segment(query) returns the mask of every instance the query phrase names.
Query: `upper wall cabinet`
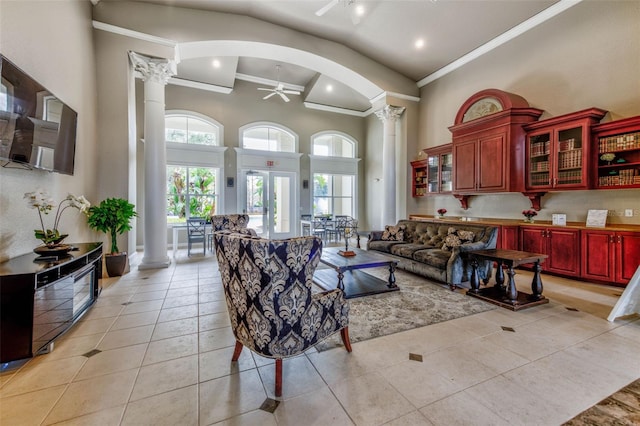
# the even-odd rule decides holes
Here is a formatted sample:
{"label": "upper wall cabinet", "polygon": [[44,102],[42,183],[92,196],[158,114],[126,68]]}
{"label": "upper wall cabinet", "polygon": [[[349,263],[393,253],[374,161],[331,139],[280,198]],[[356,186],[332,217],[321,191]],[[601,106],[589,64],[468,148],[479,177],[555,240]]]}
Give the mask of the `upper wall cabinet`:
{"label": "upper wall cabinet", "polygon": [[597,189],[640,188],[640,116],[599,124],[593,127],[592,131],[593,139],[592,145],[594,170],[594,184]]}
{"label": "upper wall cabinet", "polygon": [[603,118],[607,111],[596,108],[591,108],[584,110],[548,119],[525,125],[524,128],[527,132],[526,145],[526,187],[528,191],[566,190],[571,189],[589,189],[593,187],[591,176],[591,128]]}
{"label": "upper wall cabinet", "polygon": [[525,99],[517,95],[495,89],[489,89],[477,93],[468,99],[458,111],[454,125],[449,128],[453,138],[453,193],[458,195],[500,192],[521,192],[525,190],[524,175],[525,155],[524,151],[525,135],[523,125],[537,120],[544,111],[530,107]]}

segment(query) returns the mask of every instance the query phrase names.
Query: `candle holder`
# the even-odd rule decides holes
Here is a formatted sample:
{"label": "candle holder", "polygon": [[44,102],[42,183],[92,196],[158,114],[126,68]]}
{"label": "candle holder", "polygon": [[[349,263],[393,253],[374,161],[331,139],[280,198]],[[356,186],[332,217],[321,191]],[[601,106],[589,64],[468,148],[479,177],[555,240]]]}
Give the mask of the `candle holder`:
{"label": "candle holder", "polygon": [[349,249],[349,238],[351,234],[351,228],[347,227],[344,228],[345,249],[346,250],[341,250],[340,249],[339,254],[345,257],[349,257],[354,256],[357,254],[353,251]]}

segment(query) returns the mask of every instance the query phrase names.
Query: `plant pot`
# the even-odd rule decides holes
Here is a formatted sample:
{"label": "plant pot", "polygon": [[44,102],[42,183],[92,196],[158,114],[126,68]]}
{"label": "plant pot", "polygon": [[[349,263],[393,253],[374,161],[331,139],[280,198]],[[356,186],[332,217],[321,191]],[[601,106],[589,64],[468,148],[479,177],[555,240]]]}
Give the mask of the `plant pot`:
{"label": "plant pot", "polygon": [[109,277],[122,276],[126,268],[127,262],[128,257],[126,252],[120,252],[122,253],[110,254],[105,254],[105,263],[107,271]]}

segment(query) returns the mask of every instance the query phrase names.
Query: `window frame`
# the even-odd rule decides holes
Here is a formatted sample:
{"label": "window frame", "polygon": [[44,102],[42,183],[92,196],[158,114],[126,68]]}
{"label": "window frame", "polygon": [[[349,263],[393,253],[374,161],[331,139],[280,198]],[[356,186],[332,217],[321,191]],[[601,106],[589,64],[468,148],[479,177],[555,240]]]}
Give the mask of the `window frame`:
{"label": "window frame", "polygon": [[186,142],[178,142],[165,140],[166,143],[178,144],[181,146],[189,145],[187,146],[208,147],[219,147],[224,146],[224,126],[216,120],[203,114],[192,111],[184,110],[167,110],[164,115],[165,119],[165,136],[166,134],[166,117],[183,117],[197,119],[205,122],[217,128],[217,136],[215,145],[198,144],[190,143],[188,141],[188,127],[187,130],[187,138]]}
{"label": "window frame", "polygon": [[[272,122],[262,121],[260,122],[255,122],[244,125],[239,128],[239,145],[241,149],[252,151],[261,152],[284,153],[298,153],[299,149],[299,135],[291,129],[278,123]],[[273,128],[287,133],[293,137],[294,141],[293,151],[270,150],[266,150],[250,148],[245,147],[244,142],[244,136],[245,132],[258,128],[264,128],[262,127]]]}

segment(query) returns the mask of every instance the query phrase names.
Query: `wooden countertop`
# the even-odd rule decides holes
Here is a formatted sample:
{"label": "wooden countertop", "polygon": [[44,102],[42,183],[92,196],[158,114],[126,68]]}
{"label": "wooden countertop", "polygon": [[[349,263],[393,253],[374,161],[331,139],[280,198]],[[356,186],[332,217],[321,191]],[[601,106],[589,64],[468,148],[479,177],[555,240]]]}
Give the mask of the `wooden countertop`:
{"label": "wooden countertop", "polygon": [[446,217],[442,219],[429,215],[411,214],[408,219],[419,220],[435,220],[447,223],[457,224],[461,223],[466,224],[481,224],[501,226],[516,226],[539,227],[569,228],[574,229],[602,230],[607,231],[623,231],[640,232],[640,225],[626,224],[608,224],[603,228],[588,227],[582,222],[567,222],[566,226],[553,225],[551,221],[537,220],[533,223],[524,222],[523,220],[513,219],[487,218],[475,218],[472,220],[464,221],[459,217]]}

